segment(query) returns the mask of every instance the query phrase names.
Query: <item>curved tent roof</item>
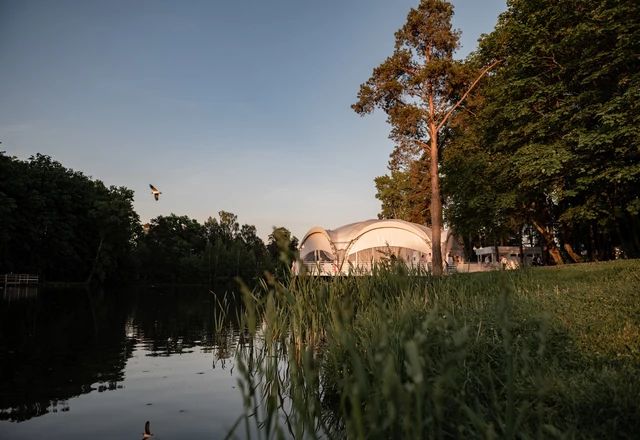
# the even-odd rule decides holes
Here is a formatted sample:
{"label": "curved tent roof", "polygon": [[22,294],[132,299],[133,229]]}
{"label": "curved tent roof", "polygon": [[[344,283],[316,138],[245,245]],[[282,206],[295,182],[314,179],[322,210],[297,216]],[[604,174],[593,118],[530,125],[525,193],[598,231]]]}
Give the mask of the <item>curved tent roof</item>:
{"label": "curved tent roof", "polygon": [[[379,220],[372,219],[364,221],[348,224],[332,230],[326,230],[321,227],[315,227],[308,231],[300,242],[300,256],[303,261],[330,261],[342,266],[343,262],[353,255],[373,255],[371,250],[389,247],[396,249],[404,249],[405,255],[411,251],[427,254],[432,252],[431,237],[432,229],[425,226],[397,219]],[[442,235],[442,250],[443,258],[446,258],[447,253],[452,251],[462,256],[461,249],[456,239],[446,229]]]}
{"label": "curved tent roof", "polygon": [[330,248],[334,254],[340,251],[348,251],[353,248],[354,244],[367,234],[367,241],[371,241],[371,232],[376,231],[373,235],[377,238],[380,246],[384,246],[387,242],[390,244],[402,236],[412,236],[425,243],[430,245],[431,241],[431,229],[424,226],[396,219],[384,220],[378,220],[373,219],[364,221],[348,224],[333,230],[326,230],[321,227],[314,227],[304,236],[300,243],[300,249],[304,249],[308,252],[302,252],[301,255],[305,255],[311,250],[316,248],[316,246],[306,246],[312,243],[323,248]]}

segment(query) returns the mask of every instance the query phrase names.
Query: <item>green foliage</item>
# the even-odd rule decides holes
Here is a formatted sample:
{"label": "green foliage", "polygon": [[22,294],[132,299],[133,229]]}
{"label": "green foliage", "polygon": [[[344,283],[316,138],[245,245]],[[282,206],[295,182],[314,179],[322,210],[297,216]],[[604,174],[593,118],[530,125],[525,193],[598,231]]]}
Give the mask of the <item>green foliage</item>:
{"label": "green foliage", "polygon": [[[505,61],[483,85],[483,101],[474,110],[475,118],[452,141],[453,152],[448,158],[444,185],[448,200],[447,217],[457,229],[469,230],[478,225],[469,224],[468,218],[482,218],[486,228],[516,231],[525,223],[536,227],[558,264],[568,257],[576,261],[582,251],[592,259],[615,259],[614,248],[622,249],[627,256],[640,255],[639,222],[640,167],[638,94],[640,89],[640,8],[636,1],[574,0],[555,2],[525,0],[511,3],[493,32],[482,40],[478,54],[470,62],[483,63],[501,56]],[[473,184],[481,184],[485,194],[473,191]],[[558,241],[567,253],[564,259],[556,246]]]}
{"label": "green foliage", "polygon": [[297,258],[297,248],[299,243],[297,238],[291,235],[291,233],[286,227],[274,227],[272,232],[269,236],[269,240],[267,246],[268,251],[272,265],[270,269],[276,277],[283,277],[290,273],[291,262]]}
{"label": "green foliage", "polygon": [[269,279],[257,293],[244,288],[245,324],[252,338],[238,349],[240,381],[247,412],[236,425],[255,423],[262,438],[283,438],[287,433],[294,438],[633,438],[640,428],[638,419],[640,384],[640,337],[636,288],[640,263],[632,261],[504,272],[464,274],[433,278],[381,268],[372,277],[342,277],[327,281],[303,275],[282,283]]}
{"label": "green foliage", "polygon": [[98,192],[98,197],[90,214],[92,220],[97,224],[100,241],[90,276],[96,275],[101,282],[107,279],[113,280],[117,278],[120,283],[133,280],[136,276],[136,264],[134,258],[134,253],[137,247],[142,230],[139,218],[133,207],[134,192],[124,187],[118,187],[112,186],[107,188],[99,181],[95,182]]}
{"label": "green foliage", "polygon": [[73,281],[84,281],[96,273],[100,279],[125,279],[131,275],[130,266],[139,224],[138,216],[132,208],[133,192],[125,188],[107,188],[99,181],[94,181],[81,173],[64,167],[49,157],[38,154],[27,161],[23,161],[0,154],[0,229],[0,273],[37,273],[46,279]]}
{"label": "green foliage", "polygon": [[198,258],[203,252],[205,248],[204,229],[197,221],[186,216],[179,216],[172,214],[168,216],[160,216],[151,220],[148,230],[143,240],[145,248],[142,260],[141,274],[148,279],[158,282],[178,283],[191,282],[196,283],[205,278]]}
{"label": "green foliage", "polygon": [[429,206],[430,182],[428,156],[424,155],[419,159],[411,162],[405,167],[400,166],[397,161],[391,160],[388,166],[390,174],[374,178],[377,191],[376,198],[381,201],[382,212],[377,216],[381,219],[399,219],[426,225],[431,225]]}
{"label": "green foliage", "polygon": [[245,224],[240,227],[236,214],[220,210],[219,219],[210,218],[202,225],[186,216],[178,216],[174,214],[165,217],[159,216],[149,223],[147,233],[143,236],[138,257],[141,265],[141,278],[147,282],[164,283],[209,284],[216,281],[240,277],[247,280],[253,280],[261,276],[263,271],[275,266],[276,262],[270,259],[265,243],[258,237],[255,226]]}

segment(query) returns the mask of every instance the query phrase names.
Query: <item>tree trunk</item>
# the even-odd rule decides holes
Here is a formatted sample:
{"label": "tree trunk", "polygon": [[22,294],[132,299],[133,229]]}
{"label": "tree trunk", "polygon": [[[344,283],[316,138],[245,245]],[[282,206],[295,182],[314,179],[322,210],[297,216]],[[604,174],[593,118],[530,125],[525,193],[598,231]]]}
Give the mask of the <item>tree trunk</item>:
{"label": "tree trunk", "polygon": [[524,223],[520,226],[519,233],[519,247],[520,259],[519,257],[520,267],[524,267],[526,259],[525,260],[524,249],[523,237],[524,231]]}
{"label": "tree trunk", "polygon": [[[620,247],[623,252],[624,253],[623,258],[627,259],[631,249],[627,241],[623,235],[621,230],[619,221],[615,221],[615,230],[618,237],[618,240],[620,244]],[[617,257],[618,257],[614,251],[613,259],[617,259]]]}
{"label": "tree trunk", "polygon": [[430,166],[431,188],[431,203],[430,207],[431,215],[432,239],[432,273],[435,275],[441,275],[443,271],[443,266],[441,248],[442,207],[439,182],[437,132],[435,122],[430,122]]}
{"label": "tree trunk", "polygon": [[634,252],[634,256],[640,255],[640,239],[637,230],[634,226],[637,222],[635,216],[631,216],[631,221],[625,215],[625,221],[628,229],[632,237],[635,247]]}
{"label": "tree trunk", "polygon": [[596,248],[595,238],[595,234],[593,224],[593,222],[590,226],[590,252],[591,260],[594,261],[598,261],[597,246]]}
{"label": "tree trunk", "polygon": [[549,253],[550,255],[553,259],[555,263],[559,265],[563,265],[564,263],[562,257],[558,248],[555,244],[553,246],[549,246]]}
{"label": "tree trunk", "polygon": [[92,268],[88,277],[86,281],[87,285],[91,280],[96,268],[99,257],[103,243],[105,237],[101,237],[99,245],[96,254]]}
{"label": "tree trunk", "polygon": [[600,246],[599,253],[601,260],[606,261],[611,260],[611,240],[609,232],[606,230],[600,233],[599,241],[600,243],[599,248]]}
{"label": "tree trunk", "polygon": [[555,238],[554,233],[552,229],[549,230],[543,227],[539,224],[533,219],[531,219],[533,224],[540,233],[546,244],[550,255],[553,259],[556,264],[560,265],[564,264],[559,250],[555,242]]}
{"label": "tree trunk", "polygon": [[570,242],[571,237],[570,228],[568,224],[562,224],[562,222],[560,226],[561,230],[562,238],[564,242],[564,248],[567,253],[572,260],[576,263],[582,263],[583,261],[581,257],[572,249]]}
{"label": "tree trunk", "polygon": [[572,260],[576,263],[582,263],[583,261],[581,257],[574,251],[569,243],[565,243],[564,246],[565,251],[566,251]]}

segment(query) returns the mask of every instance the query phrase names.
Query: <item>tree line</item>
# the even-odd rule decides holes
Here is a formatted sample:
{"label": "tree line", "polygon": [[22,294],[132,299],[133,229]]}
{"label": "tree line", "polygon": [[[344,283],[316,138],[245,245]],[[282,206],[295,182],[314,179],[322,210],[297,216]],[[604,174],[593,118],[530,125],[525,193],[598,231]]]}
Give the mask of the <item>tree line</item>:
{"label": "tree line", "polygon": [[458,46],[459,31],[451,29],[452,4],[442,0],[422,0],[418,8],[410,12],[406,25],[396,33],[396,50],[374,72],[370,80],[362,86],[354,110],[363,115],[378,107],[387,113],[391,128],[390,138],[397,143],[388,165],[389,174],[374,179],[382,208],[379,218],[398,218],[438,227],[434,218],[440,218],[465,240],[467,248],[505,244],[541,244],[548,262],[557,264],[640,256],[640,3],[630,0],[565,0],[561,2],[542,2],[534,0],[507,1],[508,10],[500,15],[494,31],[481,37],[477,50],[463,60],[454,60],[452,54]]}
{"label": "tree line", "polygon": [[186,216],[159,216],[143,225],[133,207],[134,192],[124,187],[107,186],[102,182],[66,167],[48,156],[39,154],[24,161],[0,152],[0,273],[34,273],[49,281],[126,283],[131,282],[208,284],[239,276],[248,281],[261,277],[266,270],[280,277],[289,269],[281,258],[281,249],[286,249],[289,259],[294,255],[298,242],[285,227],[275,227],[266,244],[257,234],[255,226],[246,224],[240,226],[237,215],[221,210],[216,218],[210,218],[202,224]]}

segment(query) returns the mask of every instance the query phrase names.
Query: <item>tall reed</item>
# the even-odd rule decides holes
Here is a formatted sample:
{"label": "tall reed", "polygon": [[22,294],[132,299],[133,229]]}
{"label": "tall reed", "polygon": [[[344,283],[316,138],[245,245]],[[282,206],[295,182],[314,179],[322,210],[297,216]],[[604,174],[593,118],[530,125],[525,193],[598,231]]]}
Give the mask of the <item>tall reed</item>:
{"label": "tall reed", "polygon": [[[231,436],[244,424],[246,437],[257,434],[258,438],[429,438],[438,439],[461,438],[626,438],[640,431],[640,405],[634,397],[640,397],[640,337],[637,328],[640,307],[627,290],[640,266],[636,261],[620,272],[617,279],[595,276],[615,296],[601,305],[618,304],[617,314],[628,322],[590,330],[584,327],[591,317],[578,315],[584,304],[598,296],[599,290],[574,291],[571,284],[585,275],[578,271],[564,282],[559,270],[524,270],[484,274],[461,274],[436,278],[397,265],[376,267],[372,276],[325,279],[303,275],[280,281],[269,277],[255,290],[242,289],[246,312],[243,321],[250,342],[241,346],[237,359],[246,411]],[[601,331],[618,350],[629,347],[622,357],[589,349],[588,338],[601,348]],[[583,388],[594,390],[594,396],[583,395]],[[617,413],[613,422],[607,415]],[[628,386],[629,377],[637,381]]]}

